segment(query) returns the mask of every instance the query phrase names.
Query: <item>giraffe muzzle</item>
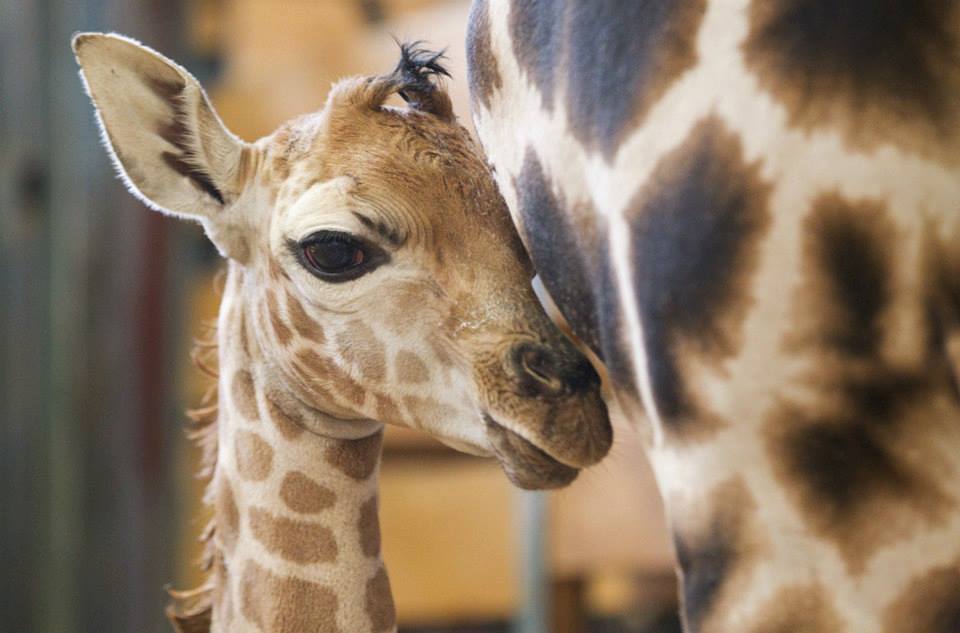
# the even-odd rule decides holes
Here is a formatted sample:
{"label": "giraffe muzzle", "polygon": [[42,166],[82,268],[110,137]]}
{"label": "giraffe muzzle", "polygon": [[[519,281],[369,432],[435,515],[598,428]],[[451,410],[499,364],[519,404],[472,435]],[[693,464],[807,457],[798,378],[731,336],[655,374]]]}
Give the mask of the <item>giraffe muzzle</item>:
{"label": "giraffe muzzle", "polygon": [[579,469],[561,463],[519,435],[507,429],[485,413],[484,417],[491,446],[505,473],[513,484],[523,489],[531,490],[561,488],[575,480],[579,473]]}

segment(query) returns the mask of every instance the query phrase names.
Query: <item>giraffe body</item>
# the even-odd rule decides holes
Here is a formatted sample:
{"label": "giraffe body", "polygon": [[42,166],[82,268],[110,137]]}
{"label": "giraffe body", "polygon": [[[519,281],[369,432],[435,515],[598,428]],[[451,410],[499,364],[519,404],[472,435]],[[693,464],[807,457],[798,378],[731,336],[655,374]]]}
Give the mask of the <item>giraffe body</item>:
{"label": "giraffe body", "polygon": [[955,369],[960,257],[960,11],[953,2],[851,3],[792,1],[571,2],[519,0],[475,0],[467,45],[475,124],[497,181],[546,287],[576,332],[608,366],[622,408],[648,420],[649,454],[669,513],[678,558],[685,626],[690,633],[792,631],[945,633],[960,630],[960,413]]}
{"label": "giraffe body", "polygon": [[[199,221],[228,263],[217,333],[219,409],[209,421],[205,438],[211,475],[208,499],[215,511],[209,535],[210,586],[181,594],[170,615],[179,631],[359,633],[397,630],[389,581],[381,559],[377,505],[377,476],[384,423],[419,427],[460,450],[497,457],[511,481],[527,488],[562,487],[606,454],[612,433],[594,369],[547,318],[529,285],[532,269],[494,182],[466,130],[455,122],[448,95],[433,80],[444,71],[437,56],[407,45],[393,74],[350,78],[334,86],[323,111],[293,120],[257,143],[243,143],[224,128],[195,79],[175,63],[120,35],[80,34],[73,47],[115,165],[133,193],[157,210]],[[383,103],[397,93],[409,104],[401,109]]]}

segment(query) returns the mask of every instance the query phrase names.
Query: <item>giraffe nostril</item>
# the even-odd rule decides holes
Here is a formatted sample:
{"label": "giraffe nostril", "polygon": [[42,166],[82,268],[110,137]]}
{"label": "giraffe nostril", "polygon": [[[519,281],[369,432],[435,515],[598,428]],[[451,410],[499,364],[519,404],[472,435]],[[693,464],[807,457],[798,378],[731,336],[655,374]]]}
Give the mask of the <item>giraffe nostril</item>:
{"label": "giraffe nostril", "polygon": [[511,360],[521,388],[529,395],[554,397],[562,395],[568,391],[558,359],[547,347],[531,343],[522,343],[514,348],[511,355]]}
{"label": "giraffe nostril", "polygon": [[558,393],[562,392],[564,387],[563,381],[555,374],[554,364],[544,350],[533,347],[527,347],[519,353],[521,370],[542,384],[548,391]]}

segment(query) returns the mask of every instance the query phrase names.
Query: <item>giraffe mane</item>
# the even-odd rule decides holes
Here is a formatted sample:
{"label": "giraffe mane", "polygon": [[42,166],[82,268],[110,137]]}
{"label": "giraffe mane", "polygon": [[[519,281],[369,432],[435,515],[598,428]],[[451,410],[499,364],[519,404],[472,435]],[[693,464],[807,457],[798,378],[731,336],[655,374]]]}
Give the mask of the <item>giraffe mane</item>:
{"label": "giraffe mane", "polygon": [[[218,352],[217,328],[215,322],[206,325],[202,334],[194,340],[190,356],[192,363],[202,373],[213,380],[197,407],[186,409],[187,421],[186,436],[201,449],[200,467],[196,475],[205,482],[204,504],[211,505],[211,485],[216,471],[218,447],[218,369],[216,360]],[[213,590],[212,571],[216,558],[219,554],[214,538],[216,531],[215,517],[212,516],[202,533],[200,541],[205,545],[200,567],[208,577],[198,587],[188,590],[166,589],[172,600],[164,612],[177,633],[209,633],[211,625]]]}

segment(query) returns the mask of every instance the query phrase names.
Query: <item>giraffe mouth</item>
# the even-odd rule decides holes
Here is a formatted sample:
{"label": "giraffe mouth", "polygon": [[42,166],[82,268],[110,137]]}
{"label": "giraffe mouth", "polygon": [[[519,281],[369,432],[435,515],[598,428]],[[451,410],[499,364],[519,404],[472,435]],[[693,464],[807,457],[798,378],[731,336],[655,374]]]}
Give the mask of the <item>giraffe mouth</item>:
{"label": "giraffe mouth", "polygon": [[508,429],[499,423],[488,414],[484,412],[483,417],[486,424],[488,438],[494,453],[510,481],[519,488],[531,490],[561,488],[571,483],[579,475],[579,469],[566,465],[518,434]]}

